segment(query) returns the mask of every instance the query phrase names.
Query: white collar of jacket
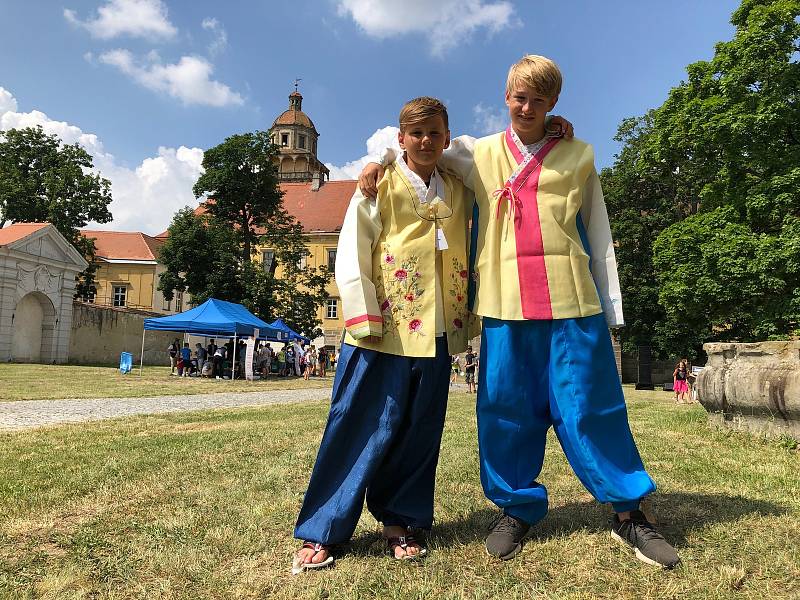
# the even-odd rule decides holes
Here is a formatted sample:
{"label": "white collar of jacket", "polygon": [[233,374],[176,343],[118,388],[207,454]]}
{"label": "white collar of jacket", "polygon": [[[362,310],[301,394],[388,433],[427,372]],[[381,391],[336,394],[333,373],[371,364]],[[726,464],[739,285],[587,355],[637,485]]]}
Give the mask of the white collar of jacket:
{"label": "white collar of jacket", "polygon": [[507,183],[512,184],[520,174],[526,169],[528,165],[534,158],[536,153],[544,147],[544,145],[554,137],[547,134],[540,140],[529,145],[525,145],[521,140],[512,127],[510,127],[511,137],[513,141],[523,158],[522,162],[520,163],[509,178]]}
{"label": "white collar of jacket", "polygon": [[437,168],[435,167],[430,180],[430,185],[426,185],[420,176],[411,170],[405,161],[404,154],[395,158],[395,163],[403,174],[411,184],[421,204],[424,204],[438,197],[443,201],[445,198],[445,186],[444,181],[439,173]]}

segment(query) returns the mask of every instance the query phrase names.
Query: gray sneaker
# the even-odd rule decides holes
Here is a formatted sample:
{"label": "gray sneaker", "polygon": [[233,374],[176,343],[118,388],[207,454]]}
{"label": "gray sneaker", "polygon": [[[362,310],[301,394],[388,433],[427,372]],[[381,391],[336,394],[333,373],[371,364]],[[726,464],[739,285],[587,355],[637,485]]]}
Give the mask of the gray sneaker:
{"label": "gray sneaker", "polygon": [[650,565],[659,566],[670,569],[678,565],[681,561],[676,551],[655,529],[640,510],[631,511],[631,517],[621,522],[615,513],[612,525],[611,537],[634,548],[636,558]]}
{"label": "gray sneaker", "polygon": [[495,518],[489,528],[490,532],[485,542],[488,553],[503,560],[507,560],[516,556],[521,550],[522,546],[521,542],[529,530],[531,526],[520,519],[506,513],[502,513]]}

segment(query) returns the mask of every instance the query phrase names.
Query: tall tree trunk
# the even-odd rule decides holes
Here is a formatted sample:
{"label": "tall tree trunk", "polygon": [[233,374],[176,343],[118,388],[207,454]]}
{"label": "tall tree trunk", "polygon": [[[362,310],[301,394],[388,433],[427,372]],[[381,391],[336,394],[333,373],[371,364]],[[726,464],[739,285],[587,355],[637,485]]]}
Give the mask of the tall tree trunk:
{"label": "tall tree trunk", "polygon": [[249,217],[246,212],[243,216],[241,225],[243,234],[243,263],[248,265],[251,261],[251,243],[250,238]]}

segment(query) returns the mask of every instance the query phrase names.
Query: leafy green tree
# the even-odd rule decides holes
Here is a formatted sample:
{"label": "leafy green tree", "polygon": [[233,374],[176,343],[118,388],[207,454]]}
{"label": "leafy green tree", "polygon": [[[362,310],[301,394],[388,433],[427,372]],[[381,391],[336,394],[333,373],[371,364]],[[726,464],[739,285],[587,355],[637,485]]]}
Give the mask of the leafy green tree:
{"label": "leafy green tree", "polygon": [[[308,335],[318,335],[321,331],[317,311],[327,298],[326,287],[331,277],[326,267],[314,268],[303,266],[309,253],[304,241],[302,227],[284,208],[273,160],[277,150],[264,131],[232,136],[205,153],[203,164],[205,171],[194,186],[196,196],[206,195],[211,199],[204,203],[206,214],[198,215],[188,207],[176,214],[169,229],[169,239],[160,252],[160,261],[168,268],[159,281],[159,287],[170,300],[173,290],[188,291],[196,303],[214,297],[243,304],[264,320],[284,319],[289,326]],[[273,250],[274,258],[268,269],[252,260],[255,249],[260,245]]]}
{"label": "leafy green tree", "polygon": [[[671,349],[676,354],[694,354],[699,340],[753,340],[785,337],[791,326],[792,294],[787,288],[787,271],[784,266],[790,258],[780,237],[756,233],[739,219],[735,209],[729,206],[702,212],[664,230],[654,244],[654,262],[660,285],[659,298],[667,317],[656,330],[662,345]],[[677,265],[693,265],[689,277],[679,276]]]}
{"label": "leafy green tree", "polygon": [[[688,80],[672,90],[664,104],[644,118],[623,125],[619,131],[625,145],[613,168],[604,173],[613,226],[623,257],[626,246],[644,240],[640,248],[652,247],[650,272],[646,258],[636,258],[637,272],[620,274],[627,313],[642,317],[642,326],[623,333],[627,342],[643,343],[649,334],[659,354],[697,354],[703,341],[752,340],[800,334],[800,273],[797,254],[800,213],[800,105],[797,98],[800,87],[800,2],[796,0],[745,0],[731,18],[736,30],[733,40],[717,44],[714,59],[689,65]],[[652,288],[636,289],[643,278],[658,285],[658,310],[654,310]],[[630,242],[624,236],[629,230],[642,235]]]}
{"label": "leafy green tree", "polygon": [[212,297],[239,303],[245,295],[244,282],[241,277],[234,276],[239,270],[241,259],[238,243],[231,228],[222,225],[202,214],[198,215],[188,206],[176,213],[168,229],[168,238],[159,251],[159,261],[167,269],[161,274],[158,286],[167,300],[172,300],[175,291],[188,292],[196,305]]}
{"label": "leafy green tree", "polygon": [[111,201],[110,181],[91,171],[93,164],[91,156],[77,144],[63,144],[57,136],[45,134],[41,127],[0,131],[0,228],[8,222],[51,222],[91,264],[77,279],[76,298],[92,291],[97,266],[94,262],[95,244],[78,231],[90,222],[105,223],[113,220],[108,207]]}
{"label": "leafy green tree", "polygon": [[637,119],[627,119],[620,125],[616,139],[624,145],[613,168],[603,170],[600,174],[615,241],[620,282],[623,293],[623,304],[626,326],[619,331],[624,352],[633,353],[639,345],[651,345],[655,333],[655,324],[664,318],[664,312],[658,302],[658,284],[654,274],[652,245],[659,231],[676,221],[672,207],[674,195],[670,177],[662,173],[662,169],[648,165],[644,158],[652,132],[652,113]]}
{"label": "leafy green tree", "polygon": [[230,136],[222,143],[204,152],[203,164],[204,173],[200,176],[193,189],[196,197],[206,196],[214,199],[213,203],[208,203],[207,210],[214,219],[233,228],[240,248],[242,263],[249,263],[258,240],[258,229],[265,229],[272,219],[283,212],[282,200],[273,159],[277,153],[277,147],[271,143],[267,132],[259,131]]}

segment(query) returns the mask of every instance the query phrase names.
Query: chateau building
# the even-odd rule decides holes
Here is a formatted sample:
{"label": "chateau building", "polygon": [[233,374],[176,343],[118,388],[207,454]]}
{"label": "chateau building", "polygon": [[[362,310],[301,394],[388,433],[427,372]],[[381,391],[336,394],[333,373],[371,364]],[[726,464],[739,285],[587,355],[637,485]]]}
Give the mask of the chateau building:
{"label": "chateau building", "polygon": [[[314,183],[280,183],[284,196],[283,200],[286,210],[302,224],[306,243],[310,255],[306,258],[308,267],[327,266],[332,274],[334,268],[339,235],[346,211],[357,184],[354,180],[328,182],[315,189]],[[335,282],[332,277],[327,287],[328,298],[317,314],[322,324],[326,346],[339,347],[344,326],[340,296]],[[266,268],[274,256],[269,248],[259,248],[260,257]],[[275,272],[280,277],[280,265]]]}
{"label": "chateau building", "polygon": [[[289,97],[289,108],[276,118],[268,132],[273,142],[280,147],[280,155],[274,160],[278,170],[279,186],[283,194],[284,207],[303,227],[304,239],[310,255],[305,258],[305,266],[316,268],[325,265],[333,274],[339,235],[347,208],[356,188],[356,180],[329,181],[329,169],[318,159],[317,152],[318,133],[312,121],[302,110],[302,96],[296,89]],[[339,348],[344,328],[340,296],[333,277],[327,287],[328,298],[317,314],[322,324],[325,346]],[[274,258],[274,250],[266,246],[259,246],[256,250],[256,260],[261,261],[265,269],[270,269]],[[276,266],[276,276],[280,277],[282,272],[281,265]],[[162,232],[156,239],[164,239],[167,232]],[[195,210],[200,215],[204,210],[202,206]]]}
{"label": "chateau building", "polygon": [[[356,188],[356,180],[329,181],[329,169],[317,158],[317,146],[319,135],[312,121],[302,110],[302,95],[296,90],[289,95],[289,108],[276,118],[269,130],[273,142],[280,147],[280,156],[275,158],[285,209],[302,224],[306,243],[310,254],[306,259],[308,267],[327,266],[333,272],[339,235],[349,202]],[[318,314],[323,329],[326,346],[339,348],[344,325],[340,296],[335,283],[332,278],[327,287],[328,298]],[[260,246],[258,257],[268,269],[274,257],[272,249]],[[279,264],[275,274],[280,276],[281,270]]]}

